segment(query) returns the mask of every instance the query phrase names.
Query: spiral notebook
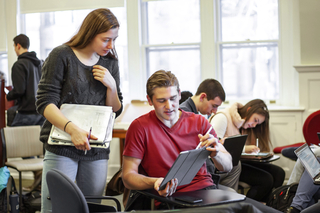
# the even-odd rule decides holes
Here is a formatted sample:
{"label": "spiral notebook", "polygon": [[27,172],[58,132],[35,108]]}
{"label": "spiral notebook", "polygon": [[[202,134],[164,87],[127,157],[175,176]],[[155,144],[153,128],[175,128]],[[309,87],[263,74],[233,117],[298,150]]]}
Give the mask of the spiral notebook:
{"label": "spiral notebook", "polygon": [[[108,148],[110,143],[112,139],[112,134],[115,117],[115,113],[113,113],[112,107],[108,106],[85,105],[73,104],[64,104],[60,106],[60,110],[64,115],[67,118],[80,128],[88,131],[92,128],[91,134],[97,137],[97,140],[90,140],[90,146],[97,148]],[[62,145],[73,146],[70,135],[62,130],[52,125],[51,131],[48,139],[48,143],[52,145]]]}

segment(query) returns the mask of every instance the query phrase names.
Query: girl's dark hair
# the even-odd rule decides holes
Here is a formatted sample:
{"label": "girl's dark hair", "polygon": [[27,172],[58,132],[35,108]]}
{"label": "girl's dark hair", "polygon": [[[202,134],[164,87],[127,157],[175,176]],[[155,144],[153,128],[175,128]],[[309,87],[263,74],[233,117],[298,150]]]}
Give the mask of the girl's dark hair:
{"label": "girl's dark hair", "polygon": [[[104,8],[94,10],[88,14],[82,23],[79,30],[76,35],[75,35],[67,42],[65,44],[71,47],[79,48],[80,49],[84,48],[94,39],[96,35],[106,32],[111,29],[117,28],[120,26],[117,19],[112,12],[108,9]],[[107,56],[111,56],[113,58],[118,58],[114,47],[108,54]]]}
{"label": "girl's dark hair", "polygon": [[259,124],[254,128],[246,129],[241,129],[242,134],[248,134],[248,138],[247,143],[248,141],[250,145],[254,143],[257,137],[259,141],[259,147],[261,151],[265,151],[269,152],[270,151],[272,146],[270,140],[269,119],[269,112],[267,107],[263,100],[259,99],[254,99],[249,102],[242,107],[238,109],[239,115],[240,113],[241,118],[245,118],[245,122],[247,122],[254,113],[256,113],[265,117],[265,121],[263,123]]}

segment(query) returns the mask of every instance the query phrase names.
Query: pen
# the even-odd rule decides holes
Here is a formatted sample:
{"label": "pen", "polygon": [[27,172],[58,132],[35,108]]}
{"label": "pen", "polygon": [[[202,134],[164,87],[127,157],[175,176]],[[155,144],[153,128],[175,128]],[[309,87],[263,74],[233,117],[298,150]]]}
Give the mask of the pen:
{"label": "pen", "polygon": [[[260,139],[256,138],[256,145],[259,149],[259,140]],[[259,153],[261,151],[256,152]]]}
{"label": "pen", "polygon": [[[91,135],[92,128],[91,126],[89,131],[88,138],[88,142],[89,142]],[[86,155],[87,154],[87,150],[86,149],[84,154]]]}
{"label": "pen", "polygon": [[[211,126],[205,135],[210,133],[210,132],[213,128],[213,126]],[[200,146],[202,142],[199,142],[198,147],[197,145],[196,149],[200,148]]]}

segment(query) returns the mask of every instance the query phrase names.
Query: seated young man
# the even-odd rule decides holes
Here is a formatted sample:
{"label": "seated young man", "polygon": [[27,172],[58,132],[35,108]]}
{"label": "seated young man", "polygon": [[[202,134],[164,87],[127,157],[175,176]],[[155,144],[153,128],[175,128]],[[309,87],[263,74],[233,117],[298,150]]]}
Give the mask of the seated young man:
{"label": "seated young man", "polygon": [[[123,174],[122,176],[125,187],[132,190],[139,190],[154,189],[158,191],[159,195],[165,197],[170,196],[177,191],[181,192],[192,191],[216,188],[209,173],[207,173],[206,164],[202,166],[190,184],[181,186],[178,186],[178,180],[174,179],[169,182],[164,190],[159,190],[160,184],[181,151],[195,149],[201,140],[201,147],[205,146],[207,150],[211,151],[210,155],[215,165],[219,170],[229,172],[232,168],[232,160],[231,156],[217,140],[214,130],[211,130],[210,134],[204,134],[210,129],[211,125],[203,116],[192,113],[179,110],[180,89],[177,78],[169,71],[160,70],[154,73],[147,81],[147,98],[150,105],[154,106],[154,110],[138,118],[131,123],[126,135],[126,141],[123,156]],[[140,165],[149,176],[139,174],[138,169]],[[264,208],[264,205],[251,200],[254,205]],[[263,212],[272,212],[273,208],[266,207],[267,209]]]}
{"label": "seated young man", "polygon": [[[225,99],[226,95],[224,90],[220,82],[214,79],[206,79],[201,82],[197,89],[196,94],[189,98],[187,100],[180,104],[179,108],[187,112],[192,112],[196,114],[208,115],[209,116],[216,113],[219,107]],[[220,176],[220,179],[219,183],[220,189],[226,189],[229,187],[237,191],[238,189],[239,180],[241,172],[241,162],[239,162],[237,166],[233,167],[231,171],[223,173],[218,174],[213,171],[210,172],[216,176]],[[207,168],[209,172],[211,167],[213,168],[211,161],[207,160]]]}

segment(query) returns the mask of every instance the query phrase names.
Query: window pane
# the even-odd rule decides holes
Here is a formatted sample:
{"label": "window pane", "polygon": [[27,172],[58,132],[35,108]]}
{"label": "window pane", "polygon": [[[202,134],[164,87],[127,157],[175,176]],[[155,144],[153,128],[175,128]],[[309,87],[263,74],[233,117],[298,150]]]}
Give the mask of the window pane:
{"label": "window pane", "polygon": [[151,1],[147,3],[147,41],[144,41],[148,44],[160,44],[183,43],[200,42],[200,5],[199,0],[176,0],[174,1]]}
{"label": "window pane", "polygon": [[274,99],[279,98],[279,85],[278,78],[279,74],[278,67],[278,47],[276,43],[265,43],[263,44],[243,44],[221,45],[222,63],[222,80],[223,86],[227,94],[227,99],[231,100],[234,99],[250,99],[254,98],[269,99]]}
{"label": "window pane", "polygon": [[[22,23],[25,23],[24,30],[22,30],[30,39],[30,50],[36,52],[39,58],[45,60],[53,48],[66,42],[76,33],[87,14],[93,10],[60,11],[55,12],[35,13],[22,15]],[[119,58],[120,80],[121,91],[126,99],[125,101],[129,101],[129,90],[128,67],[127,44],[127,29],[126,12],[125,8],[110,8],[120,23],[119,36],[116,41],[116,50]]]}
{"label": "window pane", "polygon": [[6,87],[8,84],[8,80],[11,79],[11,76],[8,76],[8,65],[7,54],[0,54],[0,77],[5,79],[5,83]]}
{"label": "window pane", "polygon": [[179,81],[181,91],[186,90],[195,93],[199,83],[200,83],[200,51],[198,46],[190,46],[186,47],[174,47],[166,48],[147,48],[147,57],[149,62],[148,69],[150,71],[147,75],[148,79],[155,71],[162,69],[167,71],[171,71],[174,75],[175,74]]}
{"label": "window pane", "polygon": [[258,40],[267,40],[278,39],[279,35],[278,28],[278,0],[220,0],[221,9],[221,26],[222,30],[221,35],[221,41],[235,41]]}

